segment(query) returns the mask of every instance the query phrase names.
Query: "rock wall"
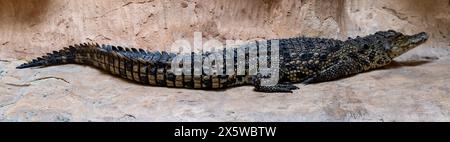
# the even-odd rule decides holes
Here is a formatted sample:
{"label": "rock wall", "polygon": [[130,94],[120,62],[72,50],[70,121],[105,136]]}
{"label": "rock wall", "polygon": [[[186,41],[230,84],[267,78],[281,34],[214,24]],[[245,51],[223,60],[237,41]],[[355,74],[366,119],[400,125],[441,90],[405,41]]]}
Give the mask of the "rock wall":
{"label": "rock wall", "polygon": [[302,35],[344,39],[348,36],[366,35],[379,30],[393,29],[408,33],[426,31],[431,34],[431,40],[426,47],[445,48],[446,52],[450,46],[450,0],[380,0],[376,1],[368,0],[214,0],[178,0],[174,1],[154,0],[85,0],[81,1],[67,0],[1,0],[0,5],[0,59],[7,58],[28,59],[65,46],[82,42],[94,42],[136,47],[154,50],[167,50],[174,41],[181,38],[192,39],[194,31],[201,31],[206,38],[249,40],[297,36]]}
{"label": "rock wall", "polygon": [[425,31],[430,34],[430,41],[427,46],[436,47],[441,47],[450,48],[450,0],[380,0],[376,1],[364,0],[348,0],[345,5],[347,35],[352,36],[363,34],[368,34],[378,30],[393,29],[403,32],[410,33],[415,33]]}

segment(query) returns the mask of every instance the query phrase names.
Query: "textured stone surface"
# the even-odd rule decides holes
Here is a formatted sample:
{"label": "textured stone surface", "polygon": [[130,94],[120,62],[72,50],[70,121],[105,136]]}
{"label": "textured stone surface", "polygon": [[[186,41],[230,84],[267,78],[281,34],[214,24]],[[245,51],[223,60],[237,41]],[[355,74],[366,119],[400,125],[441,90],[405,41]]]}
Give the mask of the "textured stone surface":
{"label": "textured stone surface", "polygon": [[[0,121],[450,121],[450,57],[450,0],[336,0],[332,1],[306,0],[247,0],[232,1],[228,0],[182,0],[174,1],[152,0],[85,0],[81,1],[67,0],[0,0]],[[398,62],[384,69],[373,71],[336,81],[305,86],[298,85],[301,89],[292,94],[265,94],[254,92],[251,86],[238,87],[220,91],[205,91],[144,86],[111,76],[91,67],[75,65],[67,65],[36,69],[15,70],[14,67],[34,57],[71,44],[90,41],[158,50],[166,50],[176,40],[183,38],[191,39],[195,31],[203,32],[204,38],[232,39],[248,40],[287,37],[302,35],[344,39],[348,36],[364,35],[385,29],[393,29],[410,34],[422,31],[429,32],[431,39],[427,44],[416,49],[399,58]]]}

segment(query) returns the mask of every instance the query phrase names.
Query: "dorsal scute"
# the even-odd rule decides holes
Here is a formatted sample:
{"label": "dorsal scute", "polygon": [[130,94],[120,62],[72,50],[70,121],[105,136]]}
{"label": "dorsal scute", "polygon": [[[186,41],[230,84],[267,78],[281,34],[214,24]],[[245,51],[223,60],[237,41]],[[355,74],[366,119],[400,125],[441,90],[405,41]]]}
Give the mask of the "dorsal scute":
{"label": "dorsal scute", "polygon": [[131,48],[132,51],[136,53],[139,51],[135,48]]}
{"label": "dorsal scute", "polygon": [[161,66],[165,65],[169,59],[170,57],[168,53],[169,52],[163,51],[162,50],[162,55],[159,61],[158,62]]}
{"label": "dorsal scute", "polygon": [[124,48],[120,46],[118,46],[117,45],[118,51],[124,51]]}
{"label": "dorsal scute", "polygon": [[160,60],[160,59],[162,55],[159,51],[155,51],[157,52],[154,52],[153,57],[150,61],[152,62],[150,63],[155,63]]}
{"label": "dorsal scute", "polygon": [[154,56],[154,53],[150,52],[147,52],[143,58],[143,59],[147,61],[151,61]]}
{"label": "dorsal scute", "polygon": [[118,48],[116,46],[112,46],[112,50],[114,51],[118,51]]}

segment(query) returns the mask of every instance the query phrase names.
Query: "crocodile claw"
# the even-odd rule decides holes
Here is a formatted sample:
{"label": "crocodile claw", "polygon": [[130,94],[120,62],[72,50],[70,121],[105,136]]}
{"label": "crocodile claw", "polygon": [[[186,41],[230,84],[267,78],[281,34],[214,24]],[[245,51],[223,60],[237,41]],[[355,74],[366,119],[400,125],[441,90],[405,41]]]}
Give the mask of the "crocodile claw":
{"label": "crocodile claw", "polygon": [[283,84],[278,84],[274,86],[257,86],[255,87],[255,91],[261,92],[272,93],[293,93],[293,89],[294,90],[300,89],[298,87],[292,84],[288,83],[281,83]]}

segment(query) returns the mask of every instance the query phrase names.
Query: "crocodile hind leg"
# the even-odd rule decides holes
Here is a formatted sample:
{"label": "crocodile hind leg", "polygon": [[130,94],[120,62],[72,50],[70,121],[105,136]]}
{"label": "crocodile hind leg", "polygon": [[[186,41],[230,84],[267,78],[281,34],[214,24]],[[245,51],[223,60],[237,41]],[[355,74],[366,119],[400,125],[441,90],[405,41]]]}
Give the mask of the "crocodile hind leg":
{"label": "crocodile hind leg", "polygon": [[266,76],[262,76],[260,73],[252,78],[252,83],[255,87],[255,89],[254,90],[258,92],[273,93],[292,93],[292,90],[296,90],[299,89],[298,87],[293,85],[292,83],[288,82],[282,82],[272,86],[265,86],[261,85],[261,79],[267,78]]}

